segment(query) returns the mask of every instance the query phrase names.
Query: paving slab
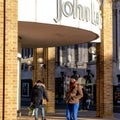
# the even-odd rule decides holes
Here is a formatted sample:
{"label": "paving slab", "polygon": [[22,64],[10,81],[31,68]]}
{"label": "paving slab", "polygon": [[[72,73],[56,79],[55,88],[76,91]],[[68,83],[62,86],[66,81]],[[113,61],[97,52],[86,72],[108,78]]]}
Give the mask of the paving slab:
{"label": "paving slab", "polygon": [[[96,115],[96,111],[79,111],[78,114],[78,120],[120,120],[120,113],[114,113],[114,117],[112,118],[103,118],[105,119],[101,118],[97,118]],[[54,113],[47,113],[46,115],[46,119],[49,120],[66,120],[65,113],[65,109],[63,110],[64,109],[60,110],[56,110],[56,112]],[[25,107],[25,109],[22,109],[21,114],[21,116],[16,119],[18,120],[34,120],[34,116],[30,116],[28,115],[28,111]],[[38,120],[42,120],[41,119],[40,115]]]}

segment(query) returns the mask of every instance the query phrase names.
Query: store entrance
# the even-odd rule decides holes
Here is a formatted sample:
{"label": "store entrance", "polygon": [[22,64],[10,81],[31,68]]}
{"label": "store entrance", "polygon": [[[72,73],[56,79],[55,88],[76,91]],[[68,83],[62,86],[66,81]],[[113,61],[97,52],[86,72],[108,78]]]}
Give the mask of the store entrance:
{"label": "store entrance", "polygon": [[66,103],[65,105],[64,94],[64,79],[60,78],[56,78],[55,81],[55,108],[58,109],[65,109]]}

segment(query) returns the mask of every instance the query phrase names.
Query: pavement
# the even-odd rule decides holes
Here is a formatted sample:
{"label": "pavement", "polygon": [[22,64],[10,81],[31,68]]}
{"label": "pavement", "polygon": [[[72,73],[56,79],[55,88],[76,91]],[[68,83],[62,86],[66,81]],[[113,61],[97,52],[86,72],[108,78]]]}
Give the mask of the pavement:
{"label": "pavement", "polygon": [[[79,111],[78,114],[78,120],[120,120],[120,112],[118,113],[114,113],[114,114],[113,118],[100,118],[96,117],[96,111],[95,111],[89,110],[91,111]],[[65,115],[65,109],[56,109],[56,112],[54,113],[46,113],[46,119],[49,120],[66,120]],[[22,108],[21,112],[21,116],[16,118],[18,119],[16,120],[34,120],[34,117],[33,116],[29,116],[28,113],[28,112],[27,108]],[[39,115],[39,120],[41,120],[41,118]]]}

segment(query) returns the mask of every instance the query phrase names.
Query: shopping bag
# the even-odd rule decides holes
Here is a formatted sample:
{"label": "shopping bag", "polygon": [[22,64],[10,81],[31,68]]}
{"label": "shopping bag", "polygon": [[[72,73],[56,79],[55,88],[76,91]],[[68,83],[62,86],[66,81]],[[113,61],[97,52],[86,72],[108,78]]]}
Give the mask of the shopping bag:
{"label": "shopping bag", "polygon": [[47,104],[47,100],[45,99],[43,99],[42,102],[43,105],[46,105]]}

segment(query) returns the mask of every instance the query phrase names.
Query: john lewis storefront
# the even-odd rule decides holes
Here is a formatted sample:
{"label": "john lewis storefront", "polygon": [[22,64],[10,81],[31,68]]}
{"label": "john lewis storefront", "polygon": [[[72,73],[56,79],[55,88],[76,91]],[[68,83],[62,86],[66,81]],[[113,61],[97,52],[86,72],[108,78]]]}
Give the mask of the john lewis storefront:
{"label": "john lewis storefront", "polygon": [[[24,1],[20,1],[19,12],[19,35],[22,47],[32,47],[36,48],[43,47],[51,47],[65,45],[70,45],[79,43],[88,42],[92,40],[97,40],[95,41],[100,42],[99,35],[100,35],[101,25],[102,20],[101,19],[101,13],[99,9],[99,5],[97,1],[85,1],[80,1],[76,0],[66,1],[58,0],[53,2],[49,1],[45,1],[41,2],[37,1],[29,1],[29,7],[27,7],[27,11],[26,10],[25,6],[23,6],[23,3],[24,2],[24,4],[28,4]],[[51,81],[55,81],[54,73],[55,71],[53,70],[51,75],[52,79],[46,76],[44,81],[49,89],[48,91],[56,91],[55,90],[54,85],[51,85]],[[33,81],[36,81],[37,78],[42,79],[33,71]],[[50,104],[54,109],[54,105],[55,101],[54,102],[55,97],[53,97]],[[46,68],[45,71],[48,75],[49,77],[49,68]],[[34,11],[29,17],[28,11]],[[47,63],[52,60],[47,60],[48,62],[44,63],[49,67]],[[54,96],[55,92],[53,92],[51,96]],[[49,112],[54,111],[53,109],[51,110],[50,108]],[[55,54],[51,57],[55,58]],[[54,65],[50,67],[50,68],[54,68]],[[39,54],[38,54],[37,56],[43,56]],[[35,55],[33,60],[35,61]],[[26,11],[26,12],[23,13],[22,11]],[[39,67],[35,69],[40,69]],[[46,54],[45,51],[44,54]],[[47,7],[42,7],[45,6]],[[43,13],[44,10],[44,15]],[[49,55],[44,55],[47,56]],[[23,96],[22,99],[23,101]]]}
{"label": "john lewis storefront", "polygon": [[[100,35],[101,23],[101,18],[98,1],[96,0],[60,0],[54,1],[46,0],[42,1],[36,0],[18,0],[11,3],[5,1],[1,1],[2,7],[0,8],[2,17],[1,20],[2,25],[1,29],[3,29],[0,36],[1,40],[1,44],[4,44],[0,49],[3,56],[0,57],[4,58],[0,61],[2,66],[0,70],[2,74],[0,79],[2,79],[1,84],[2,85],[0,89],[2,94],[1,95],[1,100],[0,117],[6,120],[10,118],[13,120],[16,120],[16,111],[19,109],[15,106],[19,106],[19,89],[20,82],[18,66],[21,58],[20,53],[21,53],[20,48],[25,47],[32,48],[38,48],[42,47],[47,48],[48,53],[46,58],[47,64],[47,69],[51,68],[51,65],[53,65],[54,57],[54,51],[53,47],[63,45],[70,45],[80,43],[88,42],[94,40],[99,40]],[[54,70],[47,74],[51,80],[47,81],[47,85],[49,96],[54,96],[54,86],[51,86],[51,83],[54,83],[54,75],[53,77]],[[48,105],[49,109],[53,109],[50,111],[54,111],[54,100],[52,99]],[[19,56],[17,61],[17,56],[18,46],[19,48]],[[5,110],[8,109],[11,111],[11,115]],[[12,104],[9,107],[8,104]],[[17,45],[19,41],[19,46]],[[9,62],[6,61],[9,59]],[[17,7],[18,4],[18,9]]]}

